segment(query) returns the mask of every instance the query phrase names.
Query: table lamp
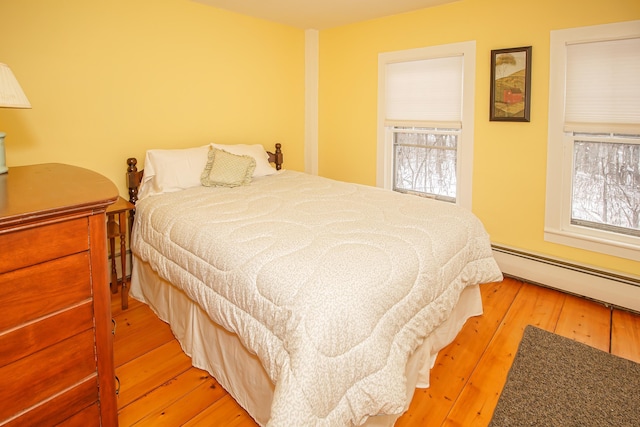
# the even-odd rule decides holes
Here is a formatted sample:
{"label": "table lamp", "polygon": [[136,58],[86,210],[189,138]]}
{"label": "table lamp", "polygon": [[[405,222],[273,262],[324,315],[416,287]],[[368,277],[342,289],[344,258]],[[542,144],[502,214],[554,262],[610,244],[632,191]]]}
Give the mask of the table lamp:
{"label": "table lamp", "polygon": [[[0,107],[11,108],[32,108],[14,75],[6,64],[0,63]],[[4,142],[5,133],[0,131],[0,174],[6,173],[8,169],[6,165],[5,149]]]}

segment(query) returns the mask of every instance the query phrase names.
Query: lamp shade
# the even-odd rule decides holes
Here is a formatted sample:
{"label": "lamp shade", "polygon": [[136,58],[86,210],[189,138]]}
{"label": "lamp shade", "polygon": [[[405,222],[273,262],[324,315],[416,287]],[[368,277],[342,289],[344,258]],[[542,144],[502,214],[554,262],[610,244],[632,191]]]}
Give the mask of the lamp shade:
{"label": "lamp shade", "polygon": [[31,108],[31,105],[11,70],[6,64],[0,63],[0,107],[13,108]]}

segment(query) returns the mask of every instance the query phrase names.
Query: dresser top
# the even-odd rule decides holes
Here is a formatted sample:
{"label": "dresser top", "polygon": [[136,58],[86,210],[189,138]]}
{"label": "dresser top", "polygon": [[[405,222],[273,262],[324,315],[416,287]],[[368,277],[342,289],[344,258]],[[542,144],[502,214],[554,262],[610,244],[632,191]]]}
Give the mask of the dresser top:
{"label": "dresser top", "polygon": [[58,216],[76,212],[98,212],[106,210],[106,207],[117,199],[118,191],[115,185],[107,178],[93,171],[75,166],[56,163],[11,167],[8,172],[0,175],[0,229],[5,227],[35,220],[41,220],[49,216]]}

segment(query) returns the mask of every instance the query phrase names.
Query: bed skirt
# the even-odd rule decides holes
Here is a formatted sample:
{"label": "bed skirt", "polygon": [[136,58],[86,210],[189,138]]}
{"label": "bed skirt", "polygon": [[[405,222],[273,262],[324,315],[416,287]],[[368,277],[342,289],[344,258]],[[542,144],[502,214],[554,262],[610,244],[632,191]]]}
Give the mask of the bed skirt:
{"label": "bed skirt", "polygon": [[[254,419],[260,426],[265,426],[270,418],[271,402],[273,398],[274,386],[256,355],[248,351],[236,336],[213,322],[203,310],[180,290],[158,276],[148,264],[134,256],[130,292],[132,297],[148,305],[160,319],[168,323],[172,331],[185,353],[191,357],[193,366],[209,372],[220,384]],[[450,317],[433,332],[414,353],[409,359],[406,370],[407,384],[407,409],[416,388],[425,388],[429,386],[429,373],[434,364],[438,352],[454,339],[468,318],[482,314],[482,303],[479,286],[474,284],[463,291]],[[364,425],[368,427],[393,426],[399,415],[382,415],[370,417]]]}

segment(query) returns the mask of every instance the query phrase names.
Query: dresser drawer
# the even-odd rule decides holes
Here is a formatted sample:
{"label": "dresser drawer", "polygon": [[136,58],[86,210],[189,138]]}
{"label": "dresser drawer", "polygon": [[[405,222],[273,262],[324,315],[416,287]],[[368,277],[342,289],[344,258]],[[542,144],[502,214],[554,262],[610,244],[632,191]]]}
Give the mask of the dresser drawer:
{"label": "dresser drawer", "polygon": [[97,402],[92,405],[75,414],[71,417],[65,420],[55,427],[100,427],[101,423],[100,417],[99,406]]}
{"label": "dresser drawer", "polygon": [[0,274],[9,271],[40,263],[67,255],[89,250],[88,223],[86,218],[80,218],[28,229],[0,234],[0,247],[6,256],[0,257]]}
{"label": "dresser drawer", "polygon": [[[97,375],[94,334],[93,330],[89,330],[15,362],[0,368],[0,424],[13,414],[17,414],[54,396],[66,391]],[[92,390],[91,395],[96,393]]]}
{"label": "dresser drawer", "polygon": [[[32,407],[27,411],[22,413],[2,427],[46,426],[47,425],[72,425],[74,420],[78,419],[77,413],[81,408],[91,408],[91,413],[94,419],[84,419],[83,427],[87,427],[100,424],[99,417],[96,413],[98,406],[98,384],[97,377],[94,376],[87,379],[78,385],[42,403]],[[86,415],[86,409],[81,413]]]}
{"label": "dresser drawer", "polygon": [[3,310],[0,319],[0,333],[10,328],[16,327],[24,323],[61,310],[91,298],[90,264],[88,251],[36,265],[7,273],[0,274],[0,306]]}
{"label": "dresser drawer", "polygon": [[37,321],[26,324],[21,327],[0,333],[0,367],[11,363],[66,339],[81,332],[93,328],[93,305],[90,300],[69,309],[41,318]]}

